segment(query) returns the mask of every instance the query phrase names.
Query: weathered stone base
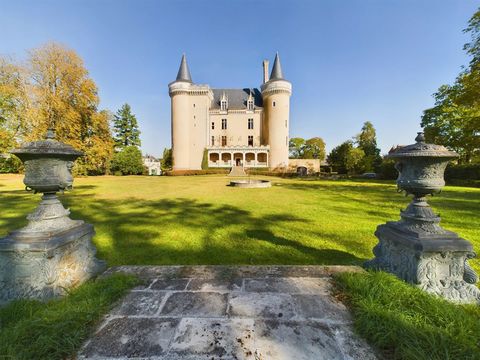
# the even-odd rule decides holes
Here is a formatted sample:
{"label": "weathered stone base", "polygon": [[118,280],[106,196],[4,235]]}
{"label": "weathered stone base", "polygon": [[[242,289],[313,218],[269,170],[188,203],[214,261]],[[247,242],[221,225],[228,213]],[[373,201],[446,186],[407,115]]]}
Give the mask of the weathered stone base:
{"label": "weathered stone base", "polygon": [[106,269],[106,263],[95,258],[96,250],[91,240],[95,232],[92,225],[84,223],[60,233],[54,234],[46,241],[20,241],[10,236],[0,239],[0,303],[5,303],[14,299],[29,298],[44,300],[64,294],[66,290],[76,286]]}
{"label": "weathered stone base", "polygon": [[446,231],[443,236],[435,235],[430,236],[423,234],[423,238],[412,232],[408,232],[401,228],[400,222],[392,222],[378,226],[375,234],[379,240],[373,251],[375,258],[365,263],[366,268],[381,270],[394,274],[401,279],[413,284],[428,292],[458,303],[480,303],[480,290],[475,284],[478,278],[473,269],[468,266],[467,260],[476,256],[469,241],[459,238],[456,234]]}

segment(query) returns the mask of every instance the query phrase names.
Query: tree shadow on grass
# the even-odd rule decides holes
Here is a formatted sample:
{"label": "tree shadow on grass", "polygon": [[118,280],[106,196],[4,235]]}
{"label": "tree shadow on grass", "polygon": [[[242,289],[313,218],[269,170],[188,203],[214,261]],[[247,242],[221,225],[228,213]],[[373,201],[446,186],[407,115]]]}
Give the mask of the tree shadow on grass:
{"label": "tree shadow on grass", "polygon": [[[276,246],[280,246],[295,250],[316,258],[317,259],[322,259],[322,264],[362,264],[366,259],[358,257],[350,253],[343,251],[332,249],[321,249],[303,244],[283,237],[277,236],[272,232],[264,229],[254,229],[246,231],[246,235],[252,238],[267,242]],[[326,236],[322,233],[322,237]]]}
{"label": "tree shadow on grass", "polygon": [[312,231],[301,239],[291,239],[274,235],[278,231],[287,231],[295,223],[307,224],[310,220],[298,217],[289,213],[271,214],[260,217],[256,217],[249,211],[230,205],[201,202],[190,199],[166,199],[150,201],[134,199],[113,200],[95,199],[85,194],[64,199],[65,206],[72,205],[72,218],[82,219],[95,225],[97,235],[94,239],[97,244],[100,257],[106,259],[109,265],[132,264],[298,264],[358,264],[362,260],[351,254],[337,250],[316,248],[304,243],[319,238]]}

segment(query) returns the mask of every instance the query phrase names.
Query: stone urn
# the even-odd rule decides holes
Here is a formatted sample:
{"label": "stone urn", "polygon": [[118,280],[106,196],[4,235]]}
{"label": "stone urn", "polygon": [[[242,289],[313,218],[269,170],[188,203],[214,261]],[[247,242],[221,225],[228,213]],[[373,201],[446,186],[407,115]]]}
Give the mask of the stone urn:
{"label": "stone urn", "polygon": [[103,270],[107,264],[95,258],[96,250],[91,241],[94,234],[93,226],[81,220],[73,220],[69,217],[70,211],[64,208],[56,194],[72,188],[73,178],[71,171],[74,161],[83,154],[72,147],[56,140],[54,130],[48,130],[45,139],[28,143],[12,151],[24,164],[26,190],[43,194],[41,201],[35,210],[27,216],[28,223],[25,227],[11,232],[5,237],[0,239],[0,303],[19,298],[29,298],[46,299],[63,294],[66,290],[83,282]]}
{"label": "stone urn", "polygon": [[28,241],[47,241],[53,233],[57,233],[83,224],[81,220],[74,221],[69,218],[70,211],[65,209],[55,193],[72,189],[73,179],[71,172],[73,161],[84,154],[76,150],[71,146],[55,140],[54,130],[48,130],[45,140],[30,142],[11,152],[19,158],[24,163],[25,169],[24,183],[28,191],[43,193],[42,200],[34,212],[26,217],[29,221],[28,225],[22,229],[13,232],[9,235],[19,240]]}
{"label": "stone urn", "polygon": [[440,225],[440,216],[436,215],[427,202],[427,196],[439,193],[445,185],[444,172],[448,163],[459,155],[439,145],[425,143],[424,133],[418,133],[415,144],[402,147],[390,153],[387,157],[395,160],[395,167],[399,173],[397,184],[399,191],[404,191],[408,195],[413,195],[413,199],[406,209],[400,212],[400,220],[378,226],[375,234],[380,241],[373,250],[375,258],[365,263],[365,267],[389,272],[408,282],[415,284],[426,291],[456,302],[480,302],[480,289],[474,285],[479,278],[468,264],[468,259],[475,257],[472,244],[455,233],[444,229]]}

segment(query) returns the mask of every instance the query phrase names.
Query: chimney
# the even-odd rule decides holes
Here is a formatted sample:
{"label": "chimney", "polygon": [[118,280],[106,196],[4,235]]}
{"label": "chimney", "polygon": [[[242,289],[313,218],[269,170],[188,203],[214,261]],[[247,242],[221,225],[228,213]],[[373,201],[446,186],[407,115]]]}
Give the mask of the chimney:
{"label": "chimney", "polygon": [[263,63],[263,83],[266,83],[269,79],[269,74],[268,76],[269,68],[269,62],[268,60],[264,60]]}

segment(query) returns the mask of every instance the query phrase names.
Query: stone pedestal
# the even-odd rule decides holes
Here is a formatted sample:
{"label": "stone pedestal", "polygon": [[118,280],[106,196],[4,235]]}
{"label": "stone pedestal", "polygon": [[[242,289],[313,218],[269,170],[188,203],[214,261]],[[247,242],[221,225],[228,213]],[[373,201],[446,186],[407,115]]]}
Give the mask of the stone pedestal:
{"label": "stone pedestal", "polygon": [[479,278],[469,266],[466,260],[475,257],[472,246],[467,240],[460,238],[455,233],[442,229],[436,220],[433,224],[428,224],[423,227],[416,227],[409,223],[402,220],[397,222],[391,222],[378,226],[375,234],[380,241],[373,250],[375,258],[365,263],[365,267],[378,270],[382,270],[391,273],[404,280],[415,285],[428,292],[458,303],[480,303],[480,289],[474,285]]}
{"label": "stone pedestal", "polygon": [[27,236],[27,229],[31,229],[32,224],[21,230],[10,234],[4,238],[0,239],[0,303],[4,303],[14,299],[23,298],[32,298],[44,300],[64,294],[66,290],[76,286],[104,270],[106,266],[105,262],[95,258],[96,250],[91,240],[95,233],[93,226],[82,221],[75,221],[74,226],[61,231],[49,232],[47,239],[45,233],[34,236]]}

